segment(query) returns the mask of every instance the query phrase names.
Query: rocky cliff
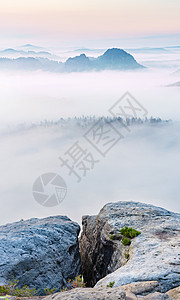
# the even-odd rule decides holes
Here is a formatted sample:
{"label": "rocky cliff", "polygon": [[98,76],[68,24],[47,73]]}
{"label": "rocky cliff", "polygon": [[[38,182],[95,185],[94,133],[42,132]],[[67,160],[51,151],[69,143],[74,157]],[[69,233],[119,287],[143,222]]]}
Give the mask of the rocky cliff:
{"label": "rocky cliff", "polygon": [[80,228],[78,224],[63,216],[57,216],[40,219],[33,219],[26,221],[22,221],[10,224],[4,226],[0,226],[0,284],[5,284],[9,280],[19,279],[20,286],[27,285],[32,288],[34,287],[42,292],[44,287],[61,289],[68,279],[74,279],[81,271],[81,267],[78,240],[78,236]]}
{"label": "rocky cliff", "polygon": [[[82,264],[82,270],[85,282],[90,286],[96,285],[97,287],[106,286],[113,282],[115,287],[120,286],[134,282],[148,281],[155,280],[159,283],[163,292],[180,285],[180,214],[173,213],[164,209],[150,205],[132,202],[119,202],[106,204],[97,216],[83,216],[83,231],[80,240],[80,245]],[[142,233],[133,239],[130,245],[123,245],[122,240],[123,236],[121,235],[119,230],[125,226],[132,227]]]}

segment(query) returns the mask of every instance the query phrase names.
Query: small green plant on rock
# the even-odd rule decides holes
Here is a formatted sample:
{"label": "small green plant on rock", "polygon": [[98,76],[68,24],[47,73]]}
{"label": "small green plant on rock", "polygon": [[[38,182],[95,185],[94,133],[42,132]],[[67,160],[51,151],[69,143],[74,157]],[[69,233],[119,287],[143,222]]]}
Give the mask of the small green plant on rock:
{"label": "small green plant on rock", "polygon": [[46,295],[50,295],[54,293],[56,293],[54,292],[58,289],[54,288],[50,289],[48,288],[44,288],[44,294]]}
{"label": "small green plant on rock", "polygon": [[68,288],[67,287],[64,287],[59,291],[62,292],[68,291]]}
{"label": "small green plant on rock", "polygon": [[141,232],[136,230],[131,227],[129,227],[125,226],[125,227],[119,230],[121,235],[125,236],[124,237],[132,239],[136,237],[141,234]]}
{"label": "small green plant on rock", "polygon": [[[67,291],[68,289],[79,288],[77,287],[81,288],[85,288],[85,283],[83,281],[82,275],[78,275],[74,280],[69,279],[68,282],[68,286]],[[65,290],[64,288],[63,290]]]}
{"label": "small green plant on rock", "polygon": [[5,295],[7,294],[7,290],[6,286],[2,285],[4,286],[0,286],[0,296]]}
{"label": "small green plant on rock", "polygon": [[125,226],[125,227],[119,230],[120,234],[123,235],[122,242],[123,245],[125,246],[129,246],[131,243],[131,239],[135,238],[136,237],[141,234],[141,232],[136,230],[131,227],[129,227]]}
{"label": "small green plant on rock", "polygon": [[75,279],[71,282],[72,288],[76,288],[79,287],[84,288],[85,287],[85,283],[83,281],[82,275],[77,275],[79,276],[75,277]]}
{"label": "small green plant on rock", "polygon": [[9,281],[9,283],[5,285],[1,286],[0,287],[0,295],[9,295],[17,297],[31,297],[35,296],[38,292],[39,291],[33,288],[32,289],[27,286],[26,285],[21,288],[20,288],[17,286],[19,282],[20,281],[16,280],[13,282]]}
{"label": "small green plant on rock", "polygon": [[125,246],[129,246],[131,244],[131,240],[128,238],[124,237],[122,240],[122,244]]}
{"label": "small green plant on rock", "polygon": [[108,282],[110,283],[106,286],[112,288],[114,286],[115,282],[115,281],[111,282]]}

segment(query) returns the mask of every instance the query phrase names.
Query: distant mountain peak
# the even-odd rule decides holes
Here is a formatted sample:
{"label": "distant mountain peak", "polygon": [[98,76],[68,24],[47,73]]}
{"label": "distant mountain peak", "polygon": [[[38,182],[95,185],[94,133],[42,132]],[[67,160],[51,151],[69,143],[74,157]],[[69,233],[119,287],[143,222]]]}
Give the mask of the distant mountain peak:
{"label": "distant mountain peak", "polygon": [[89,58],[83,53],[78,56],[76,56],[72,58],[68,58],[65,63],[65,68],[66,66],[67,71],[84,71],[90,68],[91,67]]}
{"label": "distant mountain peak", "polygon": [[38,48],[42,48],[31,44],[26,44],[24,45],[20,46],[23,47],[29,47]]}
{"label": "distant mountain peak", "polygon": [[142,65],[138,64],[134,57],[122,49],[118,48],[111,48],[113,49],[108,49],[105,53],[97,58],[98,63],[100,68],[119,69],[131,69],[144,68]]}
{"label": "distant mountain peak", "polygon": [[83,52],[81,55],[80,53],[80,57],[87,57]]}
{"label": "distant mountain peak", "polygon": [[8,48],[8,49],[3,50],[3,52],[16,52],[16,50],[12,48]]}
{"label": "distant mountain peak", "polygon": [[37,50],[45,50],[45,48],[31,44],[26,44],[19,47],[22,49],[31,49],[34,50],[32,49]]}
{"label": "distant mountain peak", "polygon": [[106,50],[104,54],[103,53],[104,56],[115,55],[115,56],[118,55],[126,54],[127,52],[122,49],[118,48],[113,48]]}
{"label": "distant mountain peak", "polygon": [[70,60],[75,60],[73,61],[77,60],[81,59],[79,60],[84,59],[88,59],[88,57],[83,53],[77,56],[68,58],[67,61]]}

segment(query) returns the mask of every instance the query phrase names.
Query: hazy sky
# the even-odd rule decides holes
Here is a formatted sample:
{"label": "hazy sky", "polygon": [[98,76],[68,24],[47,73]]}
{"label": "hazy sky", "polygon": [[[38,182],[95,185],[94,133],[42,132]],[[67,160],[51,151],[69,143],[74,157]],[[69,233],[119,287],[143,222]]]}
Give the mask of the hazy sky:
{"label": "hazy sky", "polygon": [[180,0],[100,0],[63,0],[33,0],[29,1],[19,0],[0,0],[0,30],[1,40],[12,41],[17,39],[21,40],[26,39],[27,41],[56,40],[72,40],[117,38],[168,34],[176,34],[180,33]]}

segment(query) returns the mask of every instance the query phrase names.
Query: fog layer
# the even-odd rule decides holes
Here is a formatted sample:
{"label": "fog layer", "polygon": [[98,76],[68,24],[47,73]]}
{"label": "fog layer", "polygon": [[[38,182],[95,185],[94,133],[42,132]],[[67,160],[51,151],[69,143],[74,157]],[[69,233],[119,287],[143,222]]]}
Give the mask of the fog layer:
{"label": "fog layer", "polygon": [[[12,221],[34,217],[43,217],[58,214],[66,215],[80,223],[82,214],[96,214],[105,203],[120,200],[131,200],[151,203],[175,211],[179,211],[179,161],[180,143],[179,130],[180,112],[179,87],[166,87],[171,84],[179,81],[179,74],[180,64],[178,58],[172,55],[169,59],[175,63],[163,64],[165,57],[159,59],[156,55],[156,64],[153,63],[152,55],[142,57],[138,53],[139,63],[147,61],[147,69],[139,72],[121,72],[115,71],[63,74],[57,74],[37,72],[0,72],[0,142],[1,178],[0,182],[1,202],[1,224]],[[66,168],[61,168],[59,158],[77,140],[82,141],[82,146],[93,151],[84,139],[82,129],[72,127],[64,129],[54,126],[49,128],[43,127],[36,127],[31,129],[21,130],[19,124],[24,123],[26,128],[33,123],[39,123],[45,119],[55,121],[62,117],[66,118],[83,115],[108,115],[108,109],[128,90],[148,111],[148,117],[154,116],[164,119],[173,119],[173,123],[153,126],[149,125],[144,125],[132,127],[130,133],[111,150],[105,159],[97,154],[99,162],[83,181],[78,184],[73,176],[69,177]],[[68,194],[62,204],[53,208],[46,208],[35,202],[32,193],[32,186],[36,177],[47,172],[55,172],[61,175],[66,181],[68,188]]]}

